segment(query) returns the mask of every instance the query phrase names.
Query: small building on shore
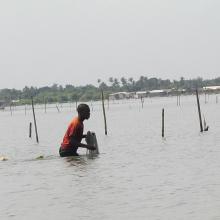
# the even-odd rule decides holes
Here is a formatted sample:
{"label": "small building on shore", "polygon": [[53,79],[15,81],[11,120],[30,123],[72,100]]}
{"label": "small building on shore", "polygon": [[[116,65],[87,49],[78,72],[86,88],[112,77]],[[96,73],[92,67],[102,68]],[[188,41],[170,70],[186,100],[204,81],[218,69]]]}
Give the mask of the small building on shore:
{"label": "small building on shore", "polygon": [[186,93],[186,89],[179,89],[174,88],[170,89],[163,90],[166,91],[168,96],[171,96],[185,94]]}
{"label": "small building on shore", "polygon": [[207,87],[203,87],[203,91],[206,92],[220,92],[220,86],[205,86]]}
{"label": "small building on shore", "polygon": [[113,93],[109,95],[109,100],[113,100],[126,99],[130,98],[130,93],[128,92],[116,92],[118,93]]}
{"label": "small building on shore", "polygon": [[128,92],[121,92],[113,93],[109,95],[109,100],[113,100],[128,99],[134,99],[132,98],[138,99],[148,97],[159,97],[170,96],[184,94],[186,93],[186,90],[184,89],[178,89],[172,88],[172,89],[154,90],[146,91]]}
{"label": "small building on shore", "polygon": [[150,97],[161,96],[167,96],[167,94],[168,94],[166,90],[151,90],[150,92],[149,90],[149,95]]}
{"label": "small building on shore", "polygon": [[148,96],[149,92],[145,91],[138,91],[137,93],[136,91],[135,98],[144,98]]}

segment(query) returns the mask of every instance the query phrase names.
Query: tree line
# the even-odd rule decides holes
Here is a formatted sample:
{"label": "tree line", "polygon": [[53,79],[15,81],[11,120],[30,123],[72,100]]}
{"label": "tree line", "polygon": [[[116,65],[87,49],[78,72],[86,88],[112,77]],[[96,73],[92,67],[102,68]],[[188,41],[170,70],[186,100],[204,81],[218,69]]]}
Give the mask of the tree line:
{"label": "tree line", "polygon": [[62,103],[67,102],[98,100],[100,99],[100,89],[104,90],[106,96],[112,93],[123,91],[128,92],[146,91],[158,89],[184,89],[188,92],[192,92],[196,88],[201,88],[205,86],[211,86],[220,85],[220,77],[213,79],[207,79],[205,80],[200,77],[193,79],[186,79],[182,77],[178,80],[174,80],[155,78],[149,78],[145,76],[140,76],[139,80],[135,80],[131,77],[129,78],[123,77],[119,78],[110,77],[106,83],[100,79],[97,80],[98,86],[91,85],[79,86],[75,86],[70,84],[63,86],[57,84],[53,84],[50,88],[49,86],[39,88],[31,86],[32,87],[25,86],[22,90],[10,89],[0,89],[0,101],[10,102],[13,100],[17,100],[19,104],[30,104],[31,97],[33,97],[36,103],[51,103],[58,102]]}

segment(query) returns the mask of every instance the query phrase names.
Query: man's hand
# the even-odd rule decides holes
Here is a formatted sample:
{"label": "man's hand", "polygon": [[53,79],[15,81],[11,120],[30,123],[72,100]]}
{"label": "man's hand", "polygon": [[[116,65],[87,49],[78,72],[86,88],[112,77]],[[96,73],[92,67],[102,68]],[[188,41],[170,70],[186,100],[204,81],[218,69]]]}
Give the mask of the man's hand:
{"label": "man's hand", "polygon": [[87,149],[92,150],[96,150],[96,147],[92,145],[87,145]]}
{"label": "man's hand", "polygon": [[86,138],[87,136],[87,134],[83,134],[82,137],[82,138]]}

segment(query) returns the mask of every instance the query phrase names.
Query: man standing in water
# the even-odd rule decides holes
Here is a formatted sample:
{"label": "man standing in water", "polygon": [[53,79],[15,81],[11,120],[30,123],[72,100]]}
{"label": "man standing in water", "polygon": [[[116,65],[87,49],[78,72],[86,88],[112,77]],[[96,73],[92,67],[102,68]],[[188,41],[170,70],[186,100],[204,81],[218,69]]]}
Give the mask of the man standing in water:
{"label": "man standing in water", "polygon": [[88,120],[90,117],[90,109],[88,105],[86,104],[81,104],[77,107],[78,117],[73,118],[73,119],[69,125],[67,130],[64,136],[63,141],[59,150],[59,153],[61,157],[74,156],[78,156],[78,155],[77,151],[78,147],[86,148],[90,150],[95,150],[95,147],[91,145],[81,143],[82,138],[86,138],[86,135],[83,135],[84,125],[83,126],[83,122],[86,118]]}

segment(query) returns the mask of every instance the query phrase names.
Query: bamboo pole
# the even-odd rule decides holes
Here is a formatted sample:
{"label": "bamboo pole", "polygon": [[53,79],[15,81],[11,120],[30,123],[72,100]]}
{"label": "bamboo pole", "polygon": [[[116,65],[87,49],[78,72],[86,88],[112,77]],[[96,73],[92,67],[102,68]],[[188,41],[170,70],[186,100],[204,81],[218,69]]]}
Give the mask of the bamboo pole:
{"label": "bamboo pole", "polygon": [[198,89],[196,89],[196,94],[197,102],[198,110],[200,125],[200,132],[203,132],[203,128],[201,114],[200,104],[199,100]]}
{"label": "bamboo pole", "polygon": [[104,119],[105,131],[105,135],[107,135],[107,127],[106,116],[105,111],[104,98],[103,90],[101,90],[102,103],[103,113]]}
{"label": "bamboo pole", "polygon": [[30,121],[29,126],[29,138],[33,137],[32,136],[32,123]]}
{"label": "bamboo pole", "polygon": [[36,139],[37,143],[39,143],[38,134],[36,121],[35,112],[34,108],[33,97],[31,98],[32,104],[32,108],[34,121],[35,129]]}
{"label": "bamboo pole", "polygon": [[164,137],[164,107],[162,110],[162,137]]}

